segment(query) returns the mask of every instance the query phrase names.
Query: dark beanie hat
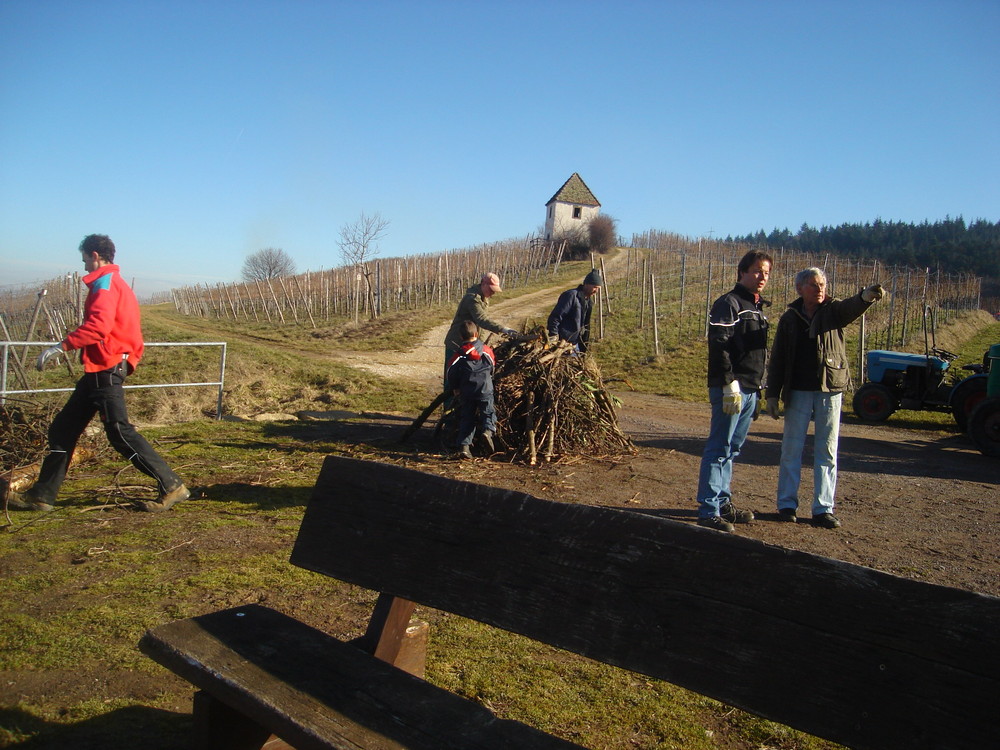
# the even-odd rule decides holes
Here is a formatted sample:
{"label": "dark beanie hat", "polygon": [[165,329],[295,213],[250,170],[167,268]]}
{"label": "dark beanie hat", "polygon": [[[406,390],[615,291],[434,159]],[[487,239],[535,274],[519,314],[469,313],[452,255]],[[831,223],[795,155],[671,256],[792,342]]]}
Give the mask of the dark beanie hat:
{"label": "dark beanie hat", "polygon": [[594,268],[588,273],[583,282],[585,285],[589,284],[597,286],[602,286],[603,282],[601,274],[598,269]]}

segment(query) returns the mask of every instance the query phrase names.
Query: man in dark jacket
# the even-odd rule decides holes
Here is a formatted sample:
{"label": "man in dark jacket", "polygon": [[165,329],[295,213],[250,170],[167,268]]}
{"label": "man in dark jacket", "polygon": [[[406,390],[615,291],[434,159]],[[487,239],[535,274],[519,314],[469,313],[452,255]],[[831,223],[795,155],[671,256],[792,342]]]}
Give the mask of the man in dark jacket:
{"label": "man in dark jacket", "polygon": [[748,523],[754,519],[750,510],[737,510],[733,504],[730,487],[734,461],[741,451],[756,411],[766,363],[768,322],[763,309],[770,304],[760,296],[769,279],[772,257],[763,251],[750,251],[740,260],[737,270],[737,282],[733,289],[716,300],[710,312],[708,339],[708,393],[712,411],[710,432],[703,452],[697,494],[699,525],[731,533],[734,523]]}
{"label": "man in dark jacket", "polygon": [[561,294],[547,321],[547,332],[551,343],[557,343],[560,339],[571,343],[581,352],[586,352],[590,336],[590,321],[595,297],[599,294],[603,281],[600,271],[592,269],[585,278],[582,284],[575,289],[569,290]]}
{"label": "man in dark jacket", "polygon": [[777,420],[779,396],[784,402],[785,414],[777,494],[777,508],[781,521],[796,522],[803,450],[810,421],[814,422],[814,478],[811,511],[814,525],[829,529],[840,528],[840,521],[834,514],[840,417],[843,394],[850,384],[850,372],[843,328],[858,318],[885,294],[880,284],[872,284],[846,300],[827,297],[827,279],[822,269],[812,267],[799,272],[794,279],[799,298],[792,302],[779,320],[768,369],[766,396],[767,412]]}
{"label": "man in dark jacket", "polygon": [[447,382],[460,405],[460,419],[457,440],[459,448],[458,458],[472,458],[470,447],[473,441],[478,423],[482,440],[491,452],[494,448],[492,438],[496,429],[496,419],[493,397],[493,374],[495,366],[495,356],[493,350],[478,339],[478,327],[470,320],[464,322],[460,328],[464,340],[462,346],[449,360],[446,373]]}
{"label": "man in dark jacket", "polygon": [[81,435],[95,414],[99,415],[111,445],[140,471],[156,480],[159,492],[157,500],[138,503],[139,509],[152,512],[162,511],[189,497],[190,493],[181,480],[128,420],[122,385],[126,376],[134,371],[144,351],[138,303],[132,290],[121,277],[118,265],[114,264],[115,246],[106,235],[88,235],[79,246],[87,274],[82,281],[90,288],[84,307],[84,322],[62,341],[44,350],[37,359],[36,368],[41,371],[48,360],[68,351],[81,349],[85,372],[66,404],[50,425],[48,435],[49,453],[43,461],[39,477],[33,487],[23,493],[9,492],[8,507],[14,509],[50,511],[67,472],[71,456]]}

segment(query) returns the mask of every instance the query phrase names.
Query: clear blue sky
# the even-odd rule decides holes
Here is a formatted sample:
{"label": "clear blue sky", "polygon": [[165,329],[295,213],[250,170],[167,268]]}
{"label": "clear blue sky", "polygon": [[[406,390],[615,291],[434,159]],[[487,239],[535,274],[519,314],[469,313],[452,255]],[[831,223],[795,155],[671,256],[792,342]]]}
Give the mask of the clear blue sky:
{"label": "clear blue sky", "polygon": [[143,294],[177,285],[235,280],[246,254],[265,247],[284,248],[302,270],[339,266],[338,230],[365,211],[390,220],[381,256],[445,250],[530,234],[544,223],[544,204],[571,174],[578,171],[626,236],[652,228],[698,237],[872,220],[1000,219],[1000,4],[999,0],[730,2],[456,1],[397,2],[0,0],[0,285],[45,279],[80,267],[75,247],[88,232],[107,233],[115,240],[124,274]]}

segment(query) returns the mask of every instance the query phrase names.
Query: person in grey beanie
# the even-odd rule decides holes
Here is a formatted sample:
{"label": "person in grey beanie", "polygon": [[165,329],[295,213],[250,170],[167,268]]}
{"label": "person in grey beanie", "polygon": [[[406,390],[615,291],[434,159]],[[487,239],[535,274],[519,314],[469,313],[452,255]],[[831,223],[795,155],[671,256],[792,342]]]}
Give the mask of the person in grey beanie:
{"label": "person in grey beanie", "polygon": [[554,344],[561,340],[569,342],[580,352],[585,352],[588,346],[590,331],[590,322],[594,301],[601,289],[603,281],[600,271],[594,268],[586,276],[582,284],[561,294],[547,321],[547,331],[550,343]]}

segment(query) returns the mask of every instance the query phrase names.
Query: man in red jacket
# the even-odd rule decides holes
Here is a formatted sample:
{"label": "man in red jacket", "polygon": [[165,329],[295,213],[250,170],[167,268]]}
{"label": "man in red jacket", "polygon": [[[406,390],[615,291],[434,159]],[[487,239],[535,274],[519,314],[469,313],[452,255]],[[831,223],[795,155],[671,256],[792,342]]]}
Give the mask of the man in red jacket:
{"label": "man in red jacket", "polygon": [[144,351],[138,303],[132,290],[121,278],[118,265],[114,264],[115,246],[106,235],[88,235],[79,245],[87,275],[82,279],[90,290],[84,305],[84,321],[61,342],[42,351],[35,365],[40,372],[48,360],[63,352],[81,349],[85,373],[66,404],[50,425],[48,434],[49,454],[44,459],[37,482],[24,493],[9,492],[8,507],[14,509],[49,511],[63,481],[73,452],[82,433],[95,414],[99,414],[110,444],[140,471],[157,480],[159,494],[157,500],[137,503],[141,511],[160,512],[189,497],[190,493],[181,480],[128,420],[122,385],[126,376],[134,371]]}

